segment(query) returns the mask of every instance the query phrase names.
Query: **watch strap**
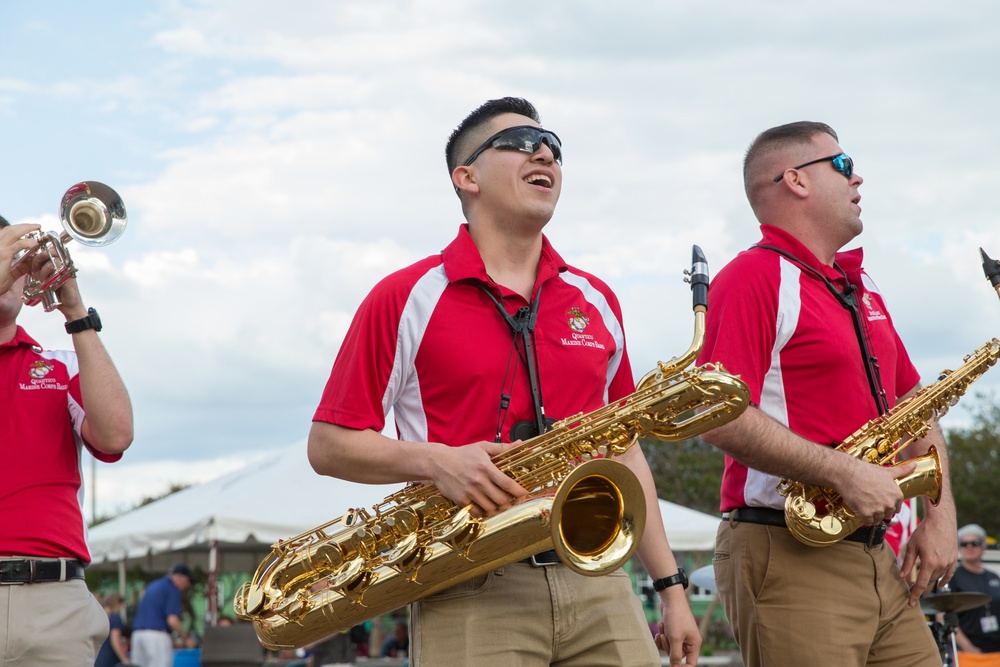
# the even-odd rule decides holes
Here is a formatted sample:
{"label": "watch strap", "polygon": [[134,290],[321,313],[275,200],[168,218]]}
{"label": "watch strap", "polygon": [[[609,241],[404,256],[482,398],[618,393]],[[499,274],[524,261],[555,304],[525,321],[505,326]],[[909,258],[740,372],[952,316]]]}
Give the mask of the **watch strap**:
{"label": "watch strap", "polygon": [[688,578],[683,568],[679,567],[677,573],[671,576],[654,580],[652,584],[653,589],[658,592],[664,590],[669,587],[674,585],[681,584],[685,590],[689,585]]}
{"label": "watch strap", "polygon": [[88,309],[88,314],[86,317],[64,323],[65,329],[68,334],[73,334],[90,329],[93,329],[98,332],[102,330],[102,324],[95,308],[92,307]]}

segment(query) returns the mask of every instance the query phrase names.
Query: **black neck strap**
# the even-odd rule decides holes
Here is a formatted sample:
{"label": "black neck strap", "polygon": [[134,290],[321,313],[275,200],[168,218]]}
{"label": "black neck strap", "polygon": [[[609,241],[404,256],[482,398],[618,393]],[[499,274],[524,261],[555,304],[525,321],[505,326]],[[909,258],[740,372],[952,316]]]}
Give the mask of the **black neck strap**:
{"label": "black neck strap", "polygon": [[[525,350],[525,362],[527,366],[538,434],[545,433],[548,429],[545,417],[541,391],[537,368],[537,361],[534,343],[534,331],[536,323],[542,285],[539,285],[530,306],[521,306],[513,316],[507,312],[502,302],[495,296],[490,288],[481,282],[477,282],[478,286],[490,299],[508,326],[516,346],[519,337],[523,342]],[[505,400],[509,401],[509,397],[505,395],[502,398],[502,408]]]}
{"label": "black neck strap", "polygon": [[850,313],[866,373],[870,389],[879,414],[885,414],[889,408],[885,391],[882,384],[878,360],[871,351],[856,296],[857,287],[850,282],[842,268],[835,262],[833,266],[844,277],[847,287],[842,292],[822,273],[788,252],[774,246],[756,243],[753,247],[769,250],[777,253],[789,259],[799,266],[821,279],[831,293],[842,306]]}

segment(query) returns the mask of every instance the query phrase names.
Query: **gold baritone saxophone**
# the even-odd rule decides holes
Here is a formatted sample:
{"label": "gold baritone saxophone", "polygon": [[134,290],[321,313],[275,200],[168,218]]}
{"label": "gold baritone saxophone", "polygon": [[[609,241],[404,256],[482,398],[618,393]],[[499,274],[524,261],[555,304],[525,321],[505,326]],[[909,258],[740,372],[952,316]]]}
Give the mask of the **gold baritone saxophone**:
{"label": "gold baritone saxophone", "polygon": [[409,484],[368,510],[351,508],[342,517],[297,536],[277,542],[254,574],[235,594],[234,611],[242,619],[253,621],[260,642],[269,649],[299,648],[487,572],[547,549],[554,549],[567,566],[584,575],[597,576],[616,570],[632,556],[642,536],[646,514],[643,490],[633,471],[616,459],[644,435],[671,442],[690,438],[737,418],[749,404],[746,384],[713,364],[686,369],[696,359],[704,340],[708,277],[707,264],[699,248],[694,245],[692,270],[687,272],[695,298],[695,337],[688,351],[646,374],[630,396],[587,414],[579,414],[553,424],[551,429],[493,458],[498,468],[530,492],[507,510],[486,518],[473,517],[470,506],[460,507],[440,494],[434,485]]}
{"label": "gold baritone saxophone", "polygon": [[[852,456],[877,465],[892,465],[900,452],[930,430],[932,422],[944,415],[989,368],[995,364],[1000,354],[1000,341],[993,339],[964,358],[964,363],[955,371],[943,370],[938,379],[882,415],[866,423],[839,445],[838,449]],[[778,486],[779,493],[785,497],[784,513],[788,528],[799,541],[810,546],[826,546],[836,543],[863,526],[863,522],[844,503],[843,499],[834,489],[783,479]],[[906,499],[923,495],[936,505],[941,494],[942,472],[938,453],[932,445],[927,455],[894,464],[901,466],[916,461],[917,467],[912,473],[896,480]],[[984,271],[1000,296],[1000,263],[991,259],[981,250]]]}

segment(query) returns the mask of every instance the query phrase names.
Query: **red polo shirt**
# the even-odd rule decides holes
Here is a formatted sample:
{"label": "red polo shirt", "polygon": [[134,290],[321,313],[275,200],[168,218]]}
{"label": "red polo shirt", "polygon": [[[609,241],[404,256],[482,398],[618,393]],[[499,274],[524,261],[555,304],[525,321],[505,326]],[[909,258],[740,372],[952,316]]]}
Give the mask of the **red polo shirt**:
{"label": "red polo shirt", "polygon": [[[523,297],[491,281],[466,225],[445,250],[388,276],[371,291],[360,307],[340,349],[314,419],[357,429],[383,430],[388,409],[393,409],[398,435],[401,440],[439,442],[454,446],[495,439],[502,393],[510,394],[509,411],[500,430],[502,442],[510,442],[509,429],[514,423],[535,418],[527,368],[512,353],[512,335],[495,305],[477,284],[488,286],[510,314],[529,305]],[[538,301],[535,335],[539,380],[546,416],[557,419],[595,410],[635,391],[625,346],[620,305],[609,287],[596,277],[567,265],[544,238],[533,297]]]}
{"label": "red polo shirt", "polygon": [[[3,462],[0,468],[0,556],[9,555],[76,558],[85,562],[90,561],[82,510],[84,493],[81,466],[82,439],[79,434],[85,415],[82,403],[76,354],[70,351],[45,351],[19,326],[13,340],[0,346],[0,452]],[[98,459],[107,462],[117,461],[122,455],[108,455],[90,450]]]}
{"label": "red polo shirt", "polygon": [[[850,312],[839,303],[821,279],[798,264],[771,250],[754,248],[741,253],[717,274],[710,287],[705,344],[697,363],[721,362],[727,371],[739,375],[749,388],[752,400],[765,413],[809,440],[830,445],[840,442],[878,414],[867,377]],[[880,293],[861,266],[863,252],[858,249],[836,254],[836,261],[856,288],[862,319],[872,351],[877,360],[889,407],[918,384],[919,376],[898,336]],[[721,498],[721,511],[746,506],[782,508],[784,500],[775,490],[780,479],[748,468],[726,456]],[[823,264],[794,237],[775,227],[762,225],[762,243],[780,248],[826,276],[840,291],[848,285],[839,271]]]}

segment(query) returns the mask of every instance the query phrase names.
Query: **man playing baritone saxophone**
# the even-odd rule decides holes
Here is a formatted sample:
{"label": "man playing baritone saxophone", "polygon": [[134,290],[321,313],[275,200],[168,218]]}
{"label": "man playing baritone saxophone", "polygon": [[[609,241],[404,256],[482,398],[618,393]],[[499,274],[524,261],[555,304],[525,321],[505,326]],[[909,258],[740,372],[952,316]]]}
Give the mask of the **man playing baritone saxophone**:
{"label": "man playing baritone saxophone", "polygon": [[[448,169],[468,224],[459,227],[457,238],[441,252],[386,277],[364,300],[348,332],[315,416],[308,443],[310,460],[317,472],[368,484],[428,480],[460,507],[471,503],[490,516],[528,493],[494,464],[490,458],[535,434],[549,421],[592,411],[635,392],[617,298],[603,281],[564,262],[541,232],[553,214],[562,185],[560,139],[542,128],[533,105],[516,97],[488,101],[467,117],[453,133],[446,148]],[[626,574],[619,570],[603,577],[584,577],[564,566],[550,551],[496,570],[412,604],[411,657],[415,666],[660,665],[657,645],[670,654],[671,665],[696,664],[701,640],[682,585],[672,585],[679,570],[665,537],[651,473],[637,444],[619,458],[641,479],[647,506],[645,533],[637,552],[651,577],[663,580],[659,595],[663,620],[655,641]],[[380,435],[388,409],[393,408],[399,441]],[[573,326],[593,345],[574,345]]]}
{"label": "man playing baritone saxophone", "polygon": [[[718,362],[749,385],[752,405],[741,417],[702,436],[727,454],[721,492],[722,523],[718,531],[714,564],[718,590],[747,667],[822,665],[940,666],[942,660],[917,602],[920,595],[949,580],[956,566],[955,513],[948,477],[944,439],[937,425],[905,451],[906,457],[926,453],[931,444],[939,450],[944,475],[939,506],[926,503],[924,519],[907,542],[901,568],[884,540],[886,522],[899,510],[904,497],[896,480],[914,471],[913,462],[893,468],[870,464],[836,449],[834,445],[918,390],[919,376],[896,332],[881,295],[861,266],[862,250],[839,251],[862,232],[859,186],[863,183],[829,125],[799,121],[762,132],[748,149],[744,164],[745,189],[752,208],[761,225],[762,239],[721,270],[711,284],[706,341],[698,363]],[[830,546],[803,545],[785,526],[784,499],[775,489],[782,478],[835,489],[866,526]],[[872,362],[865,363],[861,346],[866,347]]]}

